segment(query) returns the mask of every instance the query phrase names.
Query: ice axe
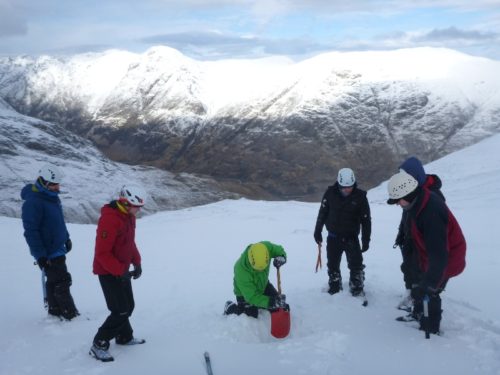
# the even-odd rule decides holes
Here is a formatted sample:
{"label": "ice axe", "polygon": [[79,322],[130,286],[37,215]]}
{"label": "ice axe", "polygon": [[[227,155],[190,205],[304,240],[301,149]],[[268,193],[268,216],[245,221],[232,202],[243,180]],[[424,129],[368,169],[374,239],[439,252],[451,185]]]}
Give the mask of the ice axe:
{"label": "ice axe", "polygon": [[322,267],[321,250],[321,243],[318,243],[318,255],[316,265],[315,271],[317,274],[319,268],[320,270]]}
{"label": "ice axe", "polygon": [[[271,333],[273,337],[280,338],[284,338],[289,335],[290,327],[290,313],[288,308],[280,307],[276,310],[271,312]],[[281,288],[280,269],[278,266],[277,271],[278,292],[281,297]]]}
{"label": "ice axe", "polygon": [[429,325],[429,306],[428,308],[429,301],[429,297],[427,294],[424,296],[423,303],[424,323],[425,334],[425,338],[428,339],[430,339]]}
{"label": "ice axe", "polygon": [[41,271],[41,280],[43,297],[44,307],[47,311],[48,307],[48,302],[46,286],[46,273],[44,267]]}

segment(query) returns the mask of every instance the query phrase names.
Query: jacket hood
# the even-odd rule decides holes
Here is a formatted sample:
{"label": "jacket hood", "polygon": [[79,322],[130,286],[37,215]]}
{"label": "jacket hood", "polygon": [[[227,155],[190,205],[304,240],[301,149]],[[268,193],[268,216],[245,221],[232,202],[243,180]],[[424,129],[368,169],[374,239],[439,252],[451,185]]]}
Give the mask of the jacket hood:
{"label": "jacket hood", "polygon": [[399,168],[403,170],[409,174],[417,180],[419,186],[423,186],[426,180],[426,176],[425,171],[422,164],[420,160],[415,157],[410,157],[401,164]]}
{"label": "jacket hood", "polygon": [[440,190],[442,187],[442,182],[440,178],[436,175],[434,174],[430,174],[432,175],[426,175],[426,180],[424,186],[432,190],[436,190],[436,189]]}
{"label": "jacket hood", "polygon": [[22,200],[27,200],[29,197],[37,192],[38,192],[34,184],[28,184],[24,186],[21,191],[21,196]]}

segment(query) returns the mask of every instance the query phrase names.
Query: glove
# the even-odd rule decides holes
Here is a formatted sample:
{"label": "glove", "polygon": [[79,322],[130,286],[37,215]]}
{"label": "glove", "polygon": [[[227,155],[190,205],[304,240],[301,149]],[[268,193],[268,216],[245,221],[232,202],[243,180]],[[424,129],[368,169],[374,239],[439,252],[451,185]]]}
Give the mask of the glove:
{"label": "glove", "polygon": [[366,252],[369,248],[369,241],[362,241],[362,246],[361,251],[362,253]]}
{"label": "glove", "polygon": [[49,262],[47,258],[45,257],[41,257],[37,259],[37,263],[40,269],[42,270],[46,268],[49,264]]}
{"label": "glove", "polygon": [[425,289],[423,288],[419,285],[412,287],[411,292],[411,294],[410,294],[412,298],[413,299],[417,301],[422,301],[425,294]]}
{"label": "glove", "polygon": [[415,286],[411,289],[411,296],[414,300],[418,301],[422,301],[423,300],[425,295],[427,295],[430,297],[437,296],[435,295],[439,294],[439,290],[436,289],[428,286],[423,282],[422,281],[419,285]]}
{"label": "glove", "polygon": [[71,239],[68,239],[65,244],[66,250],[67,253],[71,251],[72,249],[72,243]]}
{"label": "glove", "polygon": [[132,272],[131,272],[128,270],[127,270],[121,275],[116,277],[122,281],[128,281],[130,280],[132,276]]}
{"label": "glove", "polygon": [[134,265],[134,269],[131,273],[131,275],[133,279],[137,279],[141,277],[142,273],[142,268],[140,264],[138,265]]}
{"label": "glove", "polygon": [[282,294],[277,294],[279,295],[271,296],[270,295],[269,302],[269,309],[272,310],[283,308],[286,304],[286,296]]}
{"label": "glove", "polygon": [[279,268],[286,263],[286,258],[283,256],[279,256],[274,258],[273,263],[274,267]]}
{"label": "glove", "polygon": [[404,246],[403,245],[404,240],[404,236],[403,231],[399,231],[394,243],[393,248],[400,247]]}
{"label": "glove", "polygon": [[314,238],[316,243],[319,244],[323,242],[323,239],[321,231],[315,231],[314,234]]}

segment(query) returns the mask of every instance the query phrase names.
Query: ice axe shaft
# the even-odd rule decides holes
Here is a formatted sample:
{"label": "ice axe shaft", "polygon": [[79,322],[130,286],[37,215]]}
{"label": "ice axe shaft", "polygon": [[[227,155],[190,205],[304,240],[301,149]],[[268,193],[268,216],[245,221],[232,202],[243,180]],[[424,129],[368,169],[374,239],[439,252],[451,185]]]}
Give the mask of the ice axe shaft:
{"label": "ice axe shaft", "polygon": [[317,274],[319,268],[320,270],[322,267],[321,250],[321,243],[318,243],[318,255],[316,265],[315,271]]}
{"label": "ice axe shaft", "polygon": [[46,273],[44,268],[42,268],[41,273],[41,280],[43,297],[44,307],[46,309],[48,309],[47,288],[46,290]]}
{"label": "ice axe shaft", "polygon": [[[271,312],[271,333],[273,337],[279,338],[283,338],[289,335],[290,327],[290,312],[286,310],[282,307],[281,307],[276,310]],[[281,296],[281,283],[280,270],[278,266],[277,271],[277,276],[278,292]]]}
{"label": "ice axe shaft", "polygon": [[429,297],[427,294],[424,296],[423,303],[424,325],[425,331],[425,337],[426,339],[430,339],[429,326],[429,309],[428,305],[429,301]]}
{"label": "ice axe shaft", "polygon": [[278,289],[278,293],[281,295],[282,294],[281,289],[281,280],[280,273],[280,269],[278,266],[277,271],[277,279]]}

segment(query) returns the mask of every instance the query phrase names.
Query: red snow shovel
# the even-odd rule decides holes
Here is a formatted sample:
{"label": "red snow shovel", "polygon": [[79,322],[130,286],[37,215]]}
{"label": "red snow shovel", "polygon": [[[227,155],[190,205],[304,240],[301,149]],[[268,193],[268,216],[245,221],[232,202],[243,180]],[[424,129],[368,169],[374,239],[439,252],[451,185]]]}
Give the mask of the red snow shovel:
{"label": "red snow shovel", "polygon": [[[284,338],[289,335],[290,327],[290,314],[289,310],[281,307],[276,310],[271,312],[271,333],[273,337],[280,338]],[[280,270],[278,267],[277,270],[278,292],[281,296],[281,289]]]}

